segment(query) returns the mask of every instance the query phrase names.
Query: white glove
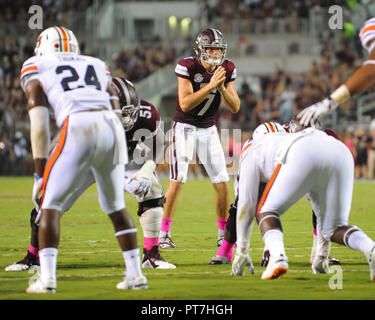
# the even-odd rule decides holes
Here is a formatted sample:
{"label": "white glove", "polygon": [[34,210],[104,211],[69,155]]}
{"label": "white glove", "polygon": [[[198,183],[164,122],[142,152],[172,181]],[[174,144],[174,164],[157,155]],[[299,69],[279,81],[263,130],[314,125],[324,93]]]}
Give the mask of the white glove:
{"label": "white glove", "polygon": [[315,121],[318,117],[319,116],[324,114],[335,108],[334,103],[333,101],[328,98],[325,99],[304,109],[297,115],[297,119],[300,119],[301,126],[302,125],[306,127],[309,126],[311,120]]}
{"label": "white glove", "polygon": [[147,194],[151,189],[152,185],[152,181],[148,179],[140,177],[139,177],[135,179],[131,179],[129,183],[125,183],[124,188],[125,191],[129,193],[134,194],[141,197],[142,196],[146,196]]}
{"label": "white glove", "polygon": [[248,252],[237,252],[234,259],[232,266],[232,270],[231,275],[234,276],[242,276],[245,274],[244,270],[247,265],[251,274],[254,274],[254,267],[252,261]]}
{"label": "white glove", "polygon": [[43,183],[43,177],[37,174],[34,174],[34,182],[32,194],[32,200],[34,204],[34,206],[37,212],[39,213],[40,209],[40,200],[39,193],[41,192]]}

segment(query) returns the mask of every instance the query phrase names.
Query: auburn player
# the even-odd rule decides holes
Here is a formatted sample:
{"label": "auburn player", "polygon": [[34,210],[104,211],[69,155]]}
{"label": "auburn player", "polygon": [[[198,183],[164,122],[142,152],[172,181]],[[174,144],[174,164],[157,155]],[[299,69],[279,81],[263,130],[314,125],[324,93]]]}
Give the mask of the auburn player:
{"label": "auburn player", "polygon": [[[238,197],[237,195],[235,201],[230,206],[228,222],[226,228],[223,243],[217,252],[215,256],[210,259],[209,264],[228,264],[232,262],[234,247],[237,239],[236,228],[236,221]],[[279,123],[273,122],[266,122],[257,127],[253,134],[253,139],[265,134],[273,132],[283,132],[284,130],[289,133],[294,133],[304,129],[294,117],[290,122],[281,126]],[[315,213],[312,211],[313,227],[313,244],[310,257],[310,264],[312,264],[315,257],[317,245],[317,222]],[[267,267],[270,255],[269,250],[265,246],[263,253],[262,259],[259,266]],[[264,191],[266,184],[264,183],[260,183],[259,188],[259,193],[258,202],[259,202]],[[340,140],[336,133],[329,129],[324,129],[325,133],[334,137],[339,140]],[[334,258],[329,256],[329,265],[335,265],[340,264],[340,261]],[[235,185],[235,192],[237,192],[236,186],[238,183],[238,175]]]}
{"label": "auburn player", "polygon": [[360,31],[359,35],[362,45],[369,53],[369,59],[363,63],[363,65],[343,84],[338,88],[327,98],[302,110],[297,116],[303,125],[307,126],[312,118],[314,120],[319,116],[335,109],[341,104],[350,99],[350,97],[365,91],[375,83],[375,18],[371,18],[364,23],[364,25]]}
{"label": "auburn player", "polygon": [[160,237],[160,247],[165,248],[172,248],[176,247],[171,238],[170,228],[176,208],[178,197],[187,178],[188,167],[196,152],[200,161],[204,166],[210,178],[215,191],[215,204],[218,226],[218,244],[220,245],[223,238],[226,223],[229,204],[228,176],[224,154],[215,124],[218,110],[223,101],[233,113],[239,112],[240,101],[234,85],[236,77],[236,68],[233,62],[225,58],[227,46],[222,33],[218,30],[212,28],[201,31],[196,40],[195,47],[196,57],[188,57],[180,60],[175,69],[175,73],[178,78],[178,95],[175,114],[172,124],[172,137],[169,148],[170,180],[166,195],[166,201]]}
{"label": "auburn player", "polygon": [[[126,141],[123,126],[113,109],[118,109],[118,99],[111,86],[111,75],[104,62],[99,59],[79,54],[78,42],[73,32],[63,27],[52,27],[45,30],[39,35],[35,50],[35,55],[24,63],[20,75],[22,88],[25,92],[30,120],[30,137],[35,168],[35,179],[32,198],[37,211],[41,210],[38,237],[40,268],[40,276],[27,287],[26,293],[54,293],[57,285],[56,269],[60,231],[60,217],[84,191],[82,181],[89,180],[93,176],[97,184],[99,202],[102,209],[112,221],[123,256],[127,271],[124,280],[117,285],[117,289],[139,289],[148,287],[147,278],[142,274],[140,256],[136,234],[137,230],[134,221],[126,209],[123,194],[123,186],[124,166],[127,162]],[[48,104],[52,107],[60,133],[52,154],[48,159],[50,137]]]}
{"label": "auburn player", "polygon": [[[142,164],[148,160],[152,160],[153,151],[157,143],[164,143],[156,140],[164,138],[160,128],[160,115],[156,108],[150,103],[140,99],[133,84],[129,81],[125,79],[116,77],[112,79],[112,87],[114,91],[119,98],[119,102],[121,109],[122,121],[126,134],[129,162],[126,166],[124,185],[124,190],[130,193],[137,198],[139,205],[138,213],[144,237],[144,244],[142,266],[144,268],[151,268],[166,269],[175,268],[175,266],[167,262],[161,257],[158,246],[159,235],[163,210],[164,196],[163,191],[163,187],[156,173],[152,169],[152,174],[148,176],[140,176],[136,179],[133,178],[142,170]],[[33,269],[39,266],[38,249],[38,229],[37,212],[34,208],[31,213],[30,223],[32,228],[31,235],[31,243],[26,255],[23,259],[6,267],[4,271],[19,271]],[[82,184],[78,189],[86,188],[95,182],[94,177],[90,176],[87,180],[82,180]],[[73,195],[68,206],[68,211],[75,200]]]}
{"label": "auburn player", "polygon": [[[253,267],[248,250],[250,242],[250,237],[254,216],[259,220],[258,224],[265,244],[270,252],[269,262],[261,278],[266,280],[280,277],[288,271],[288,260],[284,248],[282,227],[280,217],[285,212],[303,196],[307,195],[317,216],[317,232],[318,240],[316,253],[312,266],[313,273],[329,273],[328,262],[331,241],[345,245],[352,249],[360,251],[365,255],[370,267],[370,279],[375,281],[375,242],[357,227],[348,225],[352,197],[354,173],[354,163],[351,153],[343,143],[321,131],[313,128],[308,128],[296,133],[272,133],[259,136],[243,145],[239,168],[238,193],[237,237],[237,248],[232,267],[232,275],[238,276],[243,275],[245,266],[249,266],[252,273]],[[259,202],[259,185],[263,182],[267,183]]]}

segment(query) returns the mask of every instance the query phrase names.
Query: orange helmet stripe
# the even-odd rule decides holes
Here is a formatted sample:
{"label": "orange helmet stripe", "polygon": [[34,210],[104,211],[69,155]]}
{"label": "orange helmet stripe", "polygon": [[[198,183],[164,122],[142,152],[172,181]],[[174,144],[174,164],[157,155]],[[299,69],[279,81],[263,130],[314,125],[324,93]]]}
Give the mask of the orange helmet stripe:
{"label": "orange helmet stripe", "polygon": [[361,31],[360,35],[360,39],[362,39],[365,33],[369,31],[375,31],[375,25],[371,25],[367,27],[366,27]]}
{"label": "orange helmet stripe", "polygon": [[268,126],[269,125],[272,132],[276,132],[274,125],[273,126],[272,122],[267,122]]}
{"label": "orange helmet stripe", "polygon": [[64,28],[58,26],[58,29],[62,32],[63,38],[64,48],[64,52],[68,52],[69,51],[68,46],[68,39],[67,34],[64,29]]}

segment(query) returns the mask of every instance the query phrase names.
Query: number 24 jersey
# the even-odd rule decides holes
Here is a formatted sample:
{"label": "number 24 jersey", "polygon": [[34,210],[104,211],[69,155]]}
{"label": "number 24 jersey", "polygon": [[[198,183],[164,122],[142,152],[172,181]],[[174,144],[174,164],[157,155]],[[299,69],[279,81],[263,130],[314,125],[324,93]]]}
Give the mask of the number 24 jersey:
{"label": "number 24 jersey", "polygon": [[25,90],[26,84],[30,81],[35,79],[39,80],[51,106],[54,110],[57,125],[60,127],[66,117],[73,113],[96,109],[104,109],[112,110],[107,89],[111,79],[110,71],[103,61],[93,57],[81,55],[73,55],[59,54],[51,56],[34,56],[25,61],[21,70],[20,80],[22,89]]}

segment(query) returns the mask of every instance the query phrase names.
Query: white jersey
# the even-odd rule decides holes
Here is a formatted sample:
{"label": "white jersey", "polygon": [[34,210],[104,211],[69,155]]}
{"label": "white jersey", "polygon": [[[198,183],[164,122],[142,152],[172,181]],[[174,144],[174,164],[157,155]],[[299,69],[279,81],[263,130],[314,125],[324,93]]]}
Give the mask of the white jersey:
{"label": "white jersey", "polygon": [[53,108],[58,127],[61,127],[65,118],[70,115],[77,112],[86,111],[90,109],[112,109],[107,89],[111,79],[110,72],[104,62],[99,59],[93,57],[81,55],[74,55],[59,54],[51,56],[34,56],[25,61],[22,68],[20,77],[22,90],[25,90],[26,84],[33,79],[39,80],[51,106]]}
{"label": "white jersey", "polygon": [[[280,215],[285,212],[302,197],[307,196],[317,217],[317,233],[328,241],[338,225],[347,225],[351,204],[353,186],[354,168],[353,158],[349,150],[343,143],[319,130],[309,128],[297,133],[269,133],[264,136],[248,142],[243,146],[239,167],[239,180],[237,184],[238,202],[237,228],[238,246],[242,248],[248,247],[252,221],[257,214],[271,212]],[[267,184],[260,198],[259,196],[259,186],[262,181]]]}

